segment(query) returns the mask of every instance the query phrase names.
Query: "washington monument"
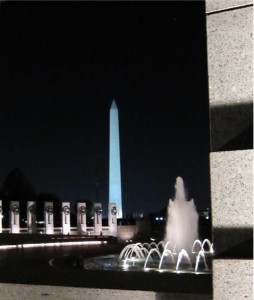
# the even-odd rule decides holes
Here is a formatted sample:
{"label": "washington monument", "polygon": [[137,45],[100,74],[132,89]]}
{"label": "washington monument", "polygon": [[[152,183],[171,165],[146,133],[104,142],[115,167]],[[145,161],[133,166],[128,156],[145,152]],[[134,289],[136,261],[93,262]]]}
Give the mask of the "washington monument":
{"label": "washington monument", "polygon": [[115,101],[113,99],[110,109],[110,134],[109,138],[110,138],[109,161],[109,203],[116,203],[117,209],[117,218],[123,218],[122,205],[121,179],[120,155],[119,131],[118,109]]}

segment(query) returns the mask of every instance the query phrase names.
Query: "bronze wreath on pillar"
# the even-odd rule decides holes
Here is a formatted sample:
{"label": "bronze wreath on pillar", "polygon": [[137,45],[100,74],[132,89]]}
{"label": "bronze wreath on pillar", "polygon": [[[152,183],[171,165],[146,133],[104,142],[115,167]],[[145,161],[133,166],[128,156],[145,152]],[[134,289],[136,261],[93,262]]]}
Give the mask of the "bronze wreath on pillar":
{"label": "bronze wreath on pillar", "polygon": [[49,206],[46,207],[45,210],[47,212],[48,216],[48,224],[52,224],[50,222],[50,215],[53,215],[53,207],[49,205]]}
{"label": "bronze wreath on pillar", "polygon": [[29,212],[34,215],[36,215],[36,207],[34,204],[29,207]]}
{"label": "bronze wreath on pillar", "polygon": [[80,208],[79,206],[79,211],[81,215],[85,215],[86,213],[86,207],[85,206],[81,206]]}
{"label": "bronze wreath on pillar", "polygon": [[96,211],[94,212],[98,215],[101,215],[102,214],[102,210],[100,206],[96,206],[94,210]]}
{"label": "bronze wreath on pillar", "polygon": [[13,215],[18,215],[19,213],[19,209],[18,205],[13,205],[12,208],[12,212],[15,214]]}
{"label": "bronze wreath on pillar", "polygon": [[69,215],[70,213],[70,207],[69,206],[65,206],[62,208],[62,212],[66,215]]}
{"label": "bronze wreath on pillar", "polygon": [[115,206],[111,208],[111,211],[112,215],[116,215],[117,214],[117,210]]}
{"label": "bronze wreath on pillar", "polygon": [[52,215],[53,213],[53,207],[51,206],[47,206],[45,210],[49,215]]}

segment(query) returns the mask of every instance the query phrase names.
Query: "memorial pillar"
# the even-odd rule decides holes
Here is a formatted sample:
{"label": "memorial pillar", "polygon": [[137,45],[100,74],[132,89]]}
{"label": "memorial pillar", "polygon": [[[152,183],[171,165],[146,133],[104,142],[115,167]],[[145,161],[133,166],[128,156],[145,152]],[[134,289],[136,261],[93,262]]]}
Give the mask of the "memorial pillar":
{"label": "memorial pillar", "polygon": [[64,235],[70,234],[70,203],[68,202],[62,202],[62,231]]}
{"label": "memorial pillar", "polygon": [[102,235],[102,208],[101,203],[94,203],[94,229],[95,235]]}
{"label": "memorial pillar", "polygon": [[47,234],[54,234],[54,215],[53,206],[53,202],[44,202],[44,214],[45,232]]}
{"label": "memorial pillar", "polygon": [[2,200],[0,200],[0,233],[2,233],[2,225],[3,213],[2,204]]}
{"label": "memorial pillar", "polygon": [[77,220],[78,234],[83,235],[81,234],[86,234],[87,229],[86,220],[86,203],[77,202]]}
{"label": "memorial pillar", "polygon": [[117,236],[117,212],[116,203],[109,203],[108,208],[108,224],[110,232],[110,236],[111,235],[115,237]]}
{"label": "memorial pillar", "polygon": [[37,228],[36,221],[36,213],[37,215],[36,208],[36,202],[34,201],[28,201],[27,204],[27,221],[28,233],[36,233],[36,226]]}
{"label": "memorial pillar", "polygon": [[19,233],[20,231],[20,216],[19,201],[11,201],[10,204],[10,223],[11,233]]}

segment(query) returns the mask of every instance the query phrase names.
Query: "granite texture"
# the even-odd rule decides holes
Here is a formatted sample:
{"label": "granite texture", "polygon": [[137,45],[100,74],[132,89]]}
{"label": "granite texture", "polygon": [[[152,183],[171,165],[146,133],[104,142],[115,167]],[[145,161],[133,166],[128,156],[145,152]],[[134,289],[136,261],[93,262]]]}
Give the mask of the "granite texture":
{"label": "granite texture", "polygon": [[253,300],[253,260],[223,260],[219,259],[213,261],[213,281],[214,285],[213,290],[213,300],[239,300],[246,299]]}
{"label": "granite texture", "polygon": [[130,291],[122,290],[102,289],[80,288],[67,287],[51,286],[30,285],[16,284],[10,284],[0,283],[1,294],[0,295],[0,300],[18,300],[22,299],[31,300],[43,300],[41,299],[52,300],[58,299],[65,300],[79,300],[83,299],[88,300],[112,300],[116,299],[127,300],[141,299],[152,300],[194,300],[211,300],[213,296],[209,295],[189,294],[177,294],[161,293],[141,291]]}
{"label": "granite texture", "polygon": [[208,61],[209,83],[209,91],[210,105],[215,105],[228,103],[233,104],[248,102],[252,102],[253,98],[253,38],[253,7],[251,6],[207,16],[207,39]]}
{"label": "granite texture", "polygon": [[240,6],[248,5],[249,4],[253,4],[253,0],[206,0],[206,12],[208,13],[232,8],[236,8]]}
{"label": "granite texture", "polygon": [[248,258],[253,258],[253,151],[244,149],[252,149],[250,136],[253,120],[252,112],[253,96],[253,0],[206,0],[207,26],[207,45],[210,115],[211,141],[212,151],[224,150],[228,152],[210,153],[211,197],[213,242],[215,251],[215,258],[213,262],[213,299],[217,300],[248,299],[253,299],[253,260]]}
{"label": "granite texture", "polygon": [[215,251],[218,256],[234,247],[251,239],[253,234],[252,228],[253,224],[253,150],[244,150],[242,151],[215,152],[210,154],[211,191],[211,199],[213,231],[213,239]]}
{"label": "granite texture", "polygon": [[253,213],[252,209],[253,201],[253,180],[252,182],[253,174],[253,150],[245,150],[241,151],[233,151],[210,153],[210,160],[211,184],[212,212],[213,227],[252,227],[253,223]]}

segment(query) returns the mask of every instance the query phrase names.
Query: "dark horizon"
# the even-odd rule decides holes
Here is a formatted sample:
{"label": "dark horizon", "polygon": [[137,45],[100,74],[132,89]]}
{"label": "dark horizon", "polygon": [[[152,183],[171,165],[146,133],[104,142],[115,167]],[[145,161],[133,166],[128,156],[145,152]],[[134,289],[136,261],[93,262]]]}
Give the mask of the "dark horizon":
{"label": "dark horizon", "polygon": [[35,188],[37,193],[46,192],[58,195],[62,201],[70,201],[73,205],[78,199],[96,201],[96,168],[99,180],[99,198],[105,213],[108,200],[109,110],[113,98],[117,102],[119,114],[123,207],[126,213],[147,213],[161,210],[174,195],[174,184],[177,176],[183,177],[190,198],[194,198],[198,210],[210,207],[209,150],[209,115],[207,71],[205,12],[205,2],[177,2],[77,2],[73,3],[17,2],[4,2],[0,4],[1,77],[0,132],[0,187],[9,172],[15,168],[19,168]]}

